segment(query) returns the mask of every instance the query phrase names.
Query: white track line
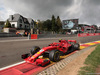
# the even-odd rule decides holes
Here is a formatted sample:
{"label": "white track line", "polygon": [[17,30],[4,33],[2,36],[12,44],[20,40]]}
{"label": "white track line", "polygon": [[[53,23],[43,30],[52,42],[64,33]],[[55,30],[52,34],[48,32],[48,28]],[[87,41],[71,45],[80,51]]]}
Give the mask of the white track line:
{"label": "white track line", "polygon": [[26,62],[24,61],[20,62],[19,62],[15,64],[14,64],[1,68],[0,67],[0,71],[11,67],[24,63]]}
{"label": "white track line", "polygon": [[[11,67],[24,63],[26,62],[24,61],[11,65],[1,68],[0,67],[0,71]],[[91,42],[86,42],[89,43],[95,42],[97,41],[93,41]],[[99,39],[98,41],[100,41]],[[84,42],[83,44],[85,44]],[[81,43],[80,45],[82,45]]]}

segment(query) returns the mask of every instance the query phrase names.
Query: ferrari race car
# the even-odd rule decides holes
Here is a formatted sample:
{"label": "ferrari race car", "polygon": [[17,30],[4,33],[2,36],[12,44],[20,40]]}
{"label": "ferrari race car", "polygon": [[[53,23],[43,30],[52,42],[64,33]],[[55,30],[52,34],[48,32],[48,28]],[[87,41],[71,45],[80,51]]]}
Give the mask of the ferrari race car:
{"label": "ferrari race car", "polygon": [[[77,42],[76,44],[76,40],[59,40],[59,42],[58,43],[54,42],[50,44],[46,47],[43,47],[41,50],[40,47],[36,46],[35,46],[31,49],[30,53],[24,54],[22,56],[22,60],[23,58],[26,62],[34,64],[33,63],[37,64],[35,65],[44,66],[50,63],[50,61],[56,62],[60,60],[60,56],[67,54],[76,50],[79,50],[80,46]],[[50,59],[46,59],[40,58],[41,56],[44,57],[48,58]]]}

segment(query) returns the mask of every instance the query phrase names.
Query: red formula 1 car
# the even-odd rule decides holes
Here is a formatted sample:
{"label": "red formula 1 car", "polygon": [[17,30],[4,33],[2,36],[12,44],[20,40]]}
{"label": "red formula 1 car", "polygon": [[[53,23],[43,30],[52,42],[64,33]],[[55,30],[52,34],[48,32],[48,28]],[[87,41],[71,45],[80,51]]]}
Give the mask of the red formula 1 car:
{"label": "red formula 1 car", "polygon": [[[35,63],[37,65],[44,66],[50,63],[50,60],[55,62],[59,61],[61,55],[63,55],[71,52],[77,50],[79,50],[80,46],[77,42],[76,44],[76,40],[59,40],[59,43],[54,42],[54,43],[49,44],[48,46],[41,49],[37,46],[34,46],[31,50],[31,54],[23,54],[22,57],[26,62],[31,63]],[[47,57],[50,59],[42,59],[38,57],[42,55],[43,57]]]}

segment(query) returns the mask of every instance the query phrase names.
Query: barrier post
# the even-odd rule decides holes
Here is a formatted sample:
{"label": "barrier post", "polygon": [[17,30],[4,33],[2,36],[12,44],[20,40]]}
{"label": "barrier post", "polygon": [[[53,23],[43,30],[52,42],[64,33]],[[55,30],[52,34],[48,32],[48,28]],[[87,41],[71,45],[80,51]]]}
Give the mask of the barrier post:
{"label": "barrier post", "polygon": [[31,39],[30,32],[28,35],[28,40]]}

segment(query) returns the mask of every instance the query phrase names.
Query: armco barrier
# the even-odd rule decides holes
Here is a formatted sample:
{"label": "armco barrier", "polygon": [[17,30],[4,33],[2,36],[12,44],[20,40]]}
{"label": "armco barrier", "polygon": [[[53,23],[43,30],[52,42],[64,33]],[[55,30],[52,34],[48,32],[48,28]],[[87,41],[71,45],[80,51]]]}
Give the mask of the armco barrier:
{"label": "armco barrier", "polygon": [[95,36],[100,35],[100,33],[82,33],[77,35],[79,36],[77,37],[82,37],[91,36]]}
{"label": "armco barrier", "polygon": [[0,32],[0,37],[15,37],[20,36],[15,34],[17,33],[6,33],[2,32],[1,34]]}
{"label": "armco barrier", "polygon": [[31,34],[31,39],[37,39],[37,34]]}

